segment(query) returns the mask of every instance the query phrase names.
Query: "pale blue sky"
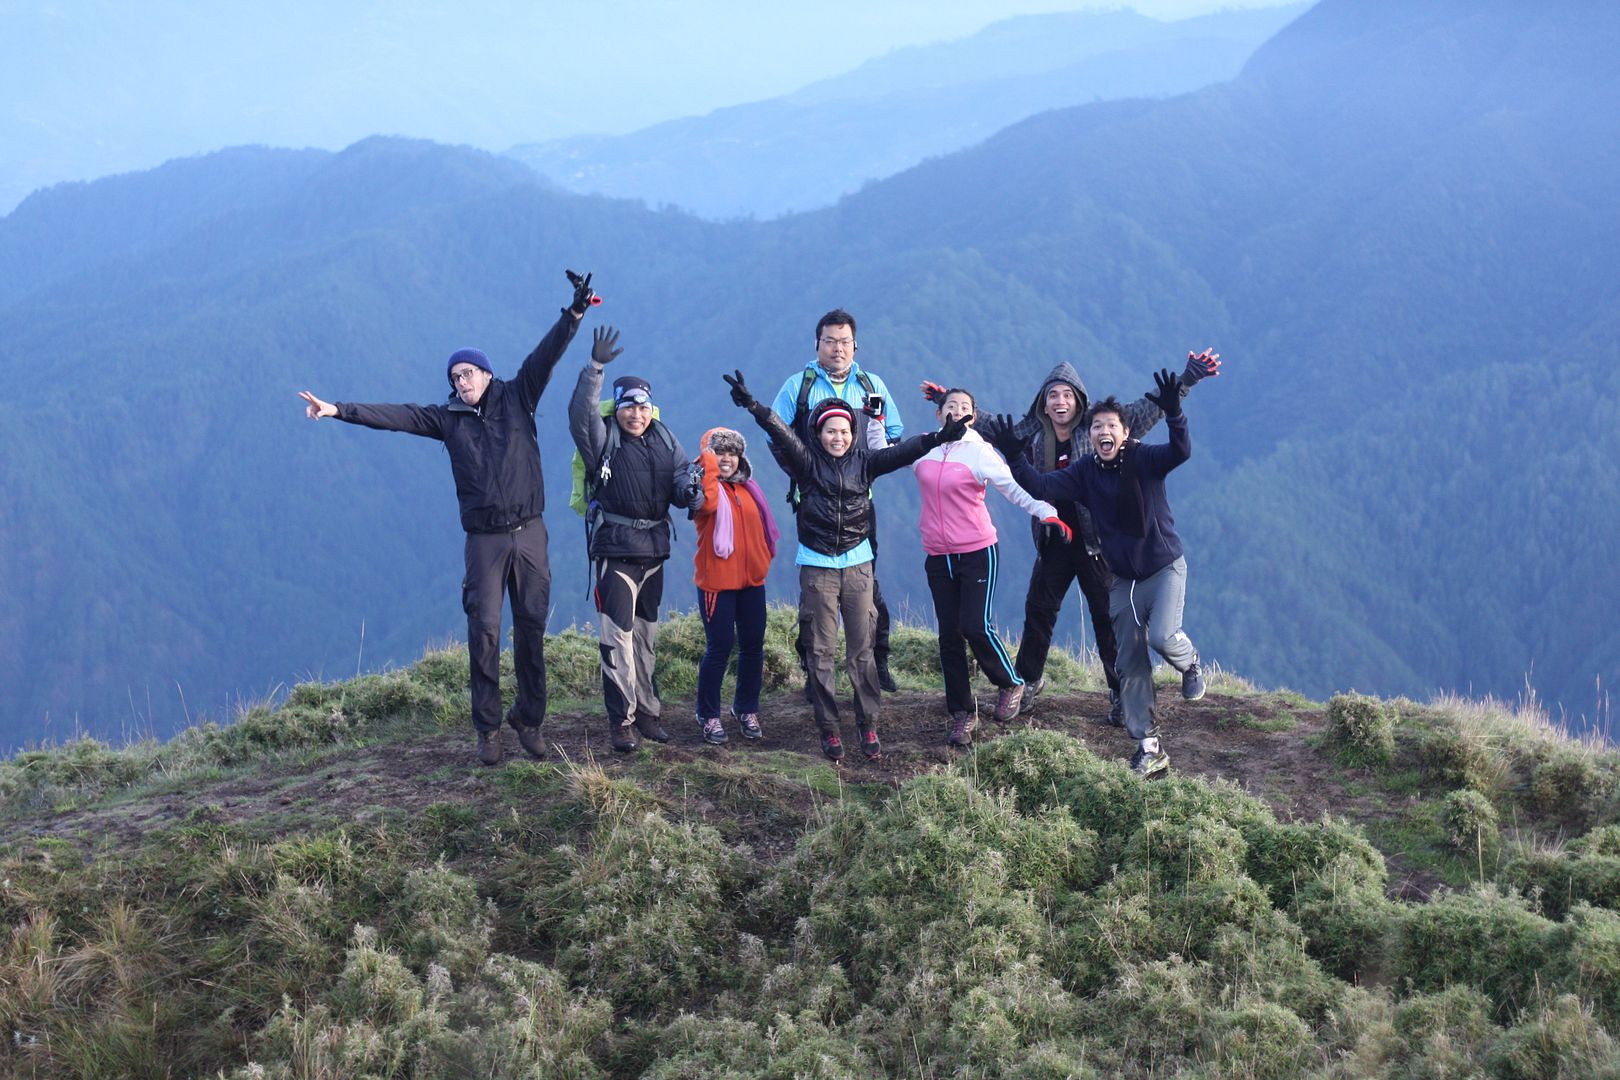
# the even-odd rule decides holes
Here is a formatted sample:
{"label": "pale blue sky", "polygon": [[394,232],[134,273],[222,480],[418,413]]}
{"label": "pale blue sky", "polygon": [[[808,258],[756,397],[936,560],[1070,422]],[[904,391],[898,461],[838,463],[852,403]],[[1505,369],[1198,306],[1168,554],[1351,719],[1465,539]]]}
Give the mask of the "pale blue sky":
{"label": "pale blue sky", "polygon": [[[0,72],[0,214],[38,185],[155,166],[167,159],[243,143],[338,148],[371,134],[401,134],[495,149],[569,134],[627,132],[654,122],[782,94],[900,47],[961,38],[1010,15],[1083,9],[1087,4],[1034,0],[825,0],[763,4],[753,0],[629,0],[565,4],[552,0],[477,0],[454,6],[434,0],[293,0],[272,4],[227,0],[0,0],[0,39],[9,45]],[[1222,8],[1270,6],[1269,0],[1138,0],[1135,9],[1158,18],[1181,18]]]}

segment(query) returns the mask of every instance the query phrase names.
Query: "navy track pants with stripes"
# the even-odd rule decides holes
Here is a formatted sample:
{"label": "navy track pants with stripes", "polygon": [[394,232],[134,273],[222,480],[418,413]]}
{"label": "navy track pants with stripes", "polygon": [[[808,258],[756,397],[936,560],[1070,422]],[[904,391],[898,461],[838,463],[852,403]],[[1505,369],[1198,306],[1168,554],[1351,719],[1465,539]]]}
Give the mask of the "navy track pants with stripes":
{"label": "navy track pants with stripes", "polygon": [[983,672],[998,689],[1022,683],[996,629],[992,605],[999,565],[999,545],[992,546],[956,555],[929,555],[924,564],[936,614],[942,675],[946,690],[947,708],[952,713],[975,711],[966,652],[969,647]]}

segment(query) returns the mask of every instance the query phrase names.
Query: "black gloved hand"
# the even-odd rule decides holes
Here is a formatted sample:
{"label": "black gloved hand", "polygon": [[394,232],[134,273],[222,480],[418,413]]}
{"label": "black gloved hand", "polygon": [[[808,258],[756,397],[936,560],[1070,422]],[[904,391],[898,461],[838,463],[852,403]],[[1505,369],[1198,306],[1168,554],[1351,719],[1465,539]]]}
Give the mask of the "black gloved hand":
{"label": "black gloved hand", "polygon": [[1166,368],[1154,374],[1157,392],[1144,395],[1146,400],[1157,406],[1167,418],[1178,416],[1182,413],[1182,406],[1179,379]]}
{"label": "black gloved hand", "polygon": [[988,437],[996,450],[1010,463],[1023,454],[1028,445],[1029,440],[1027,436],[1020,436],[1016,430],[1016,423],[1010,414],[997,414],[993,419]]}
{"label": "black gloved hand", "polygon": [[601,298],[591,290],[592,273],[586,273],[583,277],[570,269],[565,269],[565,275],[575,291],[569,310],[577,316],[582,316],[590,306],[601,304]]}
{"label": "black gloved hand", "polygon": [[615,348],[620,334],[613,326],[597,327],[593,332],[593,343],[590,357],[596,364],[604,366],[622,354],[623,348]]}
{"label": "black gloved hand", "polygon": [[748,411],[757,417],[770,408],[757,401],[747,387],[741,370],[735,370],[733,375],[722,375],[724,380],[730,388],[730,396],[735,405]]}
{"label": "black gloved hand", "polygon": [[968,417],[953,417],[944,421],[937,434],[939,444],[954,442],[960,440],[966,433],[968,426]]}
{"label": "black gloved hand", "polygon": [[1204,378],[1220,375],[1220,356],[1206,348],[1203,352],[1195,353],[1189,351],[1187,364],[1180,377],[1182,385],[1189,389]]}

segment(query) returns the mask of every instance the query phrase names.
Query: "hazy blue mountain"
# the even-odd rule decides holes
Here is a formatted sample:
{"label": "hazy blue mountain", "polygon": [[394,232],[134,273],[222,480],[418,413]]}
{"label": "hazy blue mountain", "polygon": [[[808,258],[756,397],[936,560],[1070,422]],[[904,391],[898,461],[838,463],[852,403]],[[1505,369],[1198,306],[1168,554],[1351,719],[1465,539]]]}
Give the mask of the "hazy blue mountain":
{"label": "hazy blue mountain", "polygon": [[671,205],[714,219],[761,217],[826,206],[871,180],[895,174],[925,159],[961,149],[1016,121],[1049,109],[1106,99],[1168,96],[1232,78],[1259,44],[1306,9],[1305,3],[1164,22],[1128,11],[1062,13],[1005,19],[964,40],[901,50],[779,98],[661,123],[626,135],[583,135],[515,147],[510,153],[569,190],[641,199],[652,205]]}
{"label": "hazy blue mountain", "polygon": [[[182,720],[178,685],[193,716],[295,678],[412,659],[425,643],[459,634],[460,536],[444,453],[429,441],[304,420],[293,393],[305,387],[334,400],[437,401],[449,351],[477,343],[508,373],[556,315],[566,266],[595,268],[608,303],[591,316],[624,329],[622,369],[650,376],[665,414],[690,443],[712,423],[743,419],[725,399],[718,373],[739,367],[767,393],[810,358],[815,317],[838,304],[860,316],[861,362],[887,377],[912,432],[927,422],[909,388],[926,376],[975,387],[993,410],[1023,409],[1055,359],[1075,361],[1094,393],[1138,394],[1152,369],[1211,343],[1228,356],[1227,373],[1189,399],[1196,455],[1170,483],[1192,565],[1187,626],[1206,656],[1265,683],[1423,695],[1446,688],[1514,696],[1529,676],[1546,699],[1587,716],[1620,669],[1619,574],[1609,557],[1620,481],[1620,280],[1608,260],[1619,240],[1620,96],[1605,63],[1620,15],[1606,6],[1323,1],[1265,45],[1233,82],[1171,100],[1106,103],[1034,116],[973,149],[924,164],[816,213],[731,226],[550,189],[513,161],[433,144],[376,138],[334,155],[236,151],[185,163],[174,195],[157,174],[75,187],[0,219],[0,341],[24,384],[1,429],[0,740]],[[586,351],[577,342],[540,407],[555,568],[554,625],[590,617],[579,523],[566,509],[565,401]],[[915,488],[904,475],[880,482],[884,585],[903,611],[930,616],[914,539]],[[999,512],[1006,560],[998,611],[1016,633],[1030,550],[1024,524]],[[682,528],[669,603],[689,604],[690,528]],[[18,268],[38,249],[74,249],[32,288]],[[103,257],[83,221],[163,222],[111,232]],[[782,488],[751,427],[742,424],[773,499]],[[782,558],[770,588],[791,601],[793,568]]]}

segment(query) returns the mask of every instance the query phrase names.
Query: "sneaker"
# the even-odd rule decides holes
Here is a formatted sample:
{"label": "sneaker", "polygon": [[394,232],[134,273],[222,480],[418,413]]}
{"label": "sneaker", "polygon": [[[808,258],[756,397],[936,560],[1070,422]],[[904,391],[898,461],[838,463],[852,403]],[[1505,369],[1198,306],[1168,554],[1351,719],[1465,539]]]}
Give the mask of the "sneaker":
{"label": "sneaker", "polygon": [[822,734],[821,743],[823,754],[830,760],[836,762],[841,760],[845,754],[840,737],[836,734]]}
{"label": "sneaker", "polygon": [[637,749],[638,743],[631,725],[622,724],[610,717],[608,720],[612,750],[621,753],[630,753]]}
{"label": "sneaker", "polygon": [[879,686],[881,690],[888,693],[894,693],[898,691],[898,686],[890,671],[888,658],[876,662]]}
{"label": "sneaker", "polygon": [[1122,701],[1118,693],[1111,693],[1111,702],[1110,709],[1105,719],[1106,725],[1114,727],[1124,727]]}
{"label": "sneaker", "polygon": [[1043,676],[1032,682],[1026,682],[1023,705],[1027,706],[1032,705],[1044,690],[1047,681]]}
{"label": "sneaker", "polygon": [[876,759],[881,757],[882,751],[881,742],[874,728],[866,728],[861,733],[861,747],[863,752],[868,759]]}
{"label": "sneaker", "polygon": [[725,745],[728,741],[728,736],[719,717],[706,718],[708,719],[698,718],[704,742],[714,745]]}
{"label": "sneaker", "polygon": [[1019,684],[1014,686],[1001,689],[998,695],[997,703],[994,714],[995,721],[999,723],[1005,723],[1015,718],[1020,712],[1025,692],[1025,684]]}
{"label": "sneaker", "polygon": [[732,715],[737,720],[742,736],[749,739],[762,739],[763,732],[758,718],[758,714],[753,712],[738,714],[733,710]]}
{"label": "sneaker", "polygon": [[545,755],[542,728],[539,724],[532,726],[516,726],[516,731],[519,743],[524,752],[530,757],[537,760],[543,760]]}
{"label": "sneaker", "polygon": [[499,764],[503,758],[504,752],[500,730],[489,732],[479,732],[477,738],[477,755],[480,762],[485,766],[494,766]]}
{"label": "sneaker", "polygon": [[1131,759],[1130,767],[1138,778],[1146,779],[1163,772],[1167,770],[1169,765],[1168,754],[1161,749],[1157,751],[1150,753],[1139,747]]}
{"label": "sneaker", "polygon": [[973,714],[965,711],[952,713],[952,727],[947,741],[948,745],[963,747],[970,745],[972,741],[972,733],[977,725]]}
{"label": "sneaker", "polygon": [[1199,661],[1195,659],[1189,667],[1183,674],[1182,681],[1182,695],[1185,701],[1196,701],[1205,697],[1206,687],[1204,678]]}
{"label": "sneaker", "polygon": [[633,725],[638,733],[644,738],[660,743],[666,743],[670,741],[671,737],[669,733],[662,725],[658,716],[644,717],[638,713]]}

